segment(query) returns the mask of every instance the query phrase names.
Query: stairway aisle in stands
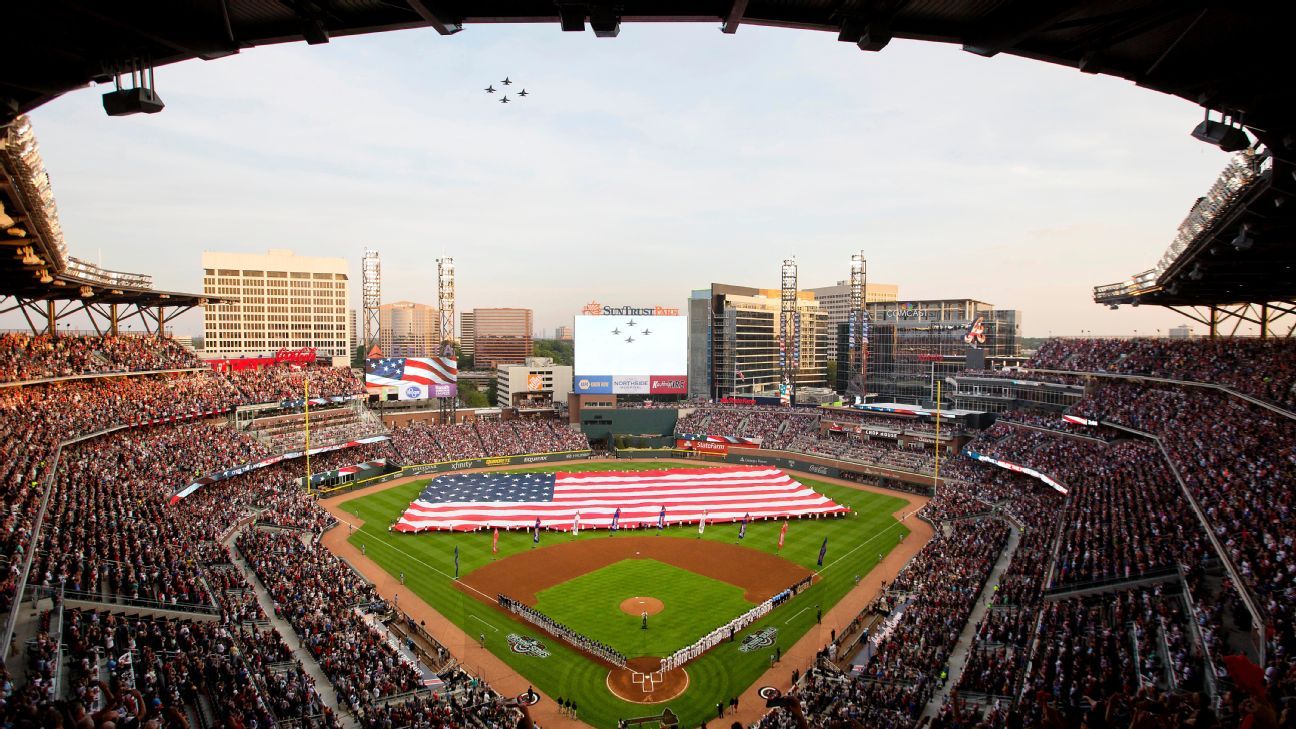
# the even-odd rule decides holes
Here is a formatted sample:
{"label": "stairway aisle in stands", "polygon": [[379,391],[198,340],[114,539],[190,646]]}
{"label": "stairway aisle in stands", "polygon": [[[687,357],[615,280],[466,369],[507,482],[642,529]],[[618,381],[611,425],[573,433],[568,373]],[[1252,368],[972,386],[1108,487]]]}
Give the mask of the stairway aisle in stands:
{"label": "stairway aisle in stands", "polygon": [[312,654],[304,648],[300,637],[289,623],[276,612],[274,603],[264,585],[252,569],[235,545],[237,529],[223,543],[231,552],[233,564],[239,569],[248,583],[252,586],[258,602],[273,627],[278,631],[293,650],[293,657],[298,660],[314,682],[316,690],[325,704],[333,711],[343,729],[356,729],[358,725],[357,721],[345,707],[340,705],[333,686]]}
{"label": "stairway aisle in stands", "polygon": [[1020,541],[1020,529],[1010,521],[1006,521],[1010,531],[1008,541],[991,571],[972,611],[950,655],[947,667],[947,679],[944,685],[932,695],[923,713],[923,717],[935,717],[953,689],[959,682],[977,629],[987,612],[994,595],[996,586],[1009,566]]}

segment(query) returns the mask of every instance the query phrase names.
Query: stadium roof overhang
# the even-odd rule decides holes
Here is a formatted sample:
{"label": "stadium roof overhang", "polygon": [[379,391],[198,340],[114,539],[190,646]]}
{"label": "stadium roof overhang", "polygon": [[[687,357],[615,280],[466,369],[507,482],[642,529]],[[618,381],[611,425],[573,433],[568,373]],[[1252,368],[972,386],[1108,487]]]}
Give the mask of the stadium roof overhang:
{"label": "stadium roof overhang", "polygon": [[0,127],[0,314],[19,311],[33,331],[55,332],[66,317],[82,312],[100,333],[117,333],[120,325],[138,316],[144,331],[163,331],[167,321],[194,307],[223,302],[219,298],[180,292],[160,291],[152,287],[152,276],[108,270],[70,255],[65,244],[47,174],[28,123],[24,118]]}
{"label": "stadium roof overhang", "polygon": [[879,50],[895,38],[951,43],[984,57],[1003,53],[1070,66],[1085,72],[1111,75],[1230,114],[1265,139],[1272,149],[1295,128],[1296,89],[1280,71],[1289,64],[1289,35],[1283,3],[1211,3],[1175,0],[621,0],[178,0],[147,2],[54,0],[47,2],[7,3],[0,14],[8,31],[0,63],[0,115],[14,116],[91,82],[108,83],[136,64],[159,66],[193,58],[212,60],[260,45],[298,41],[327,42],[329,37],[413,28],[431,28],[447,36],[475,23],[554,23],[566,30],[584,30],[587,22],[597,35],[614,36],[623,22],[704,22],[731,34],[744,24],[829,31],[865,50]]}
{"label": "stadium roof overhang", "polygon": [[1296,238],[1296,202],[1290,198],[1296,190],[1276,184],[1274,171],[1271,167],[1234,202],[1213,219],[1162,272],[1151,271],[1134,276],[1128,282],[1095,288],[1095,303],[1107,305],[1209,306],[1214,305],[1257,304],[1296,299],[1296,247],[1290,243]]}

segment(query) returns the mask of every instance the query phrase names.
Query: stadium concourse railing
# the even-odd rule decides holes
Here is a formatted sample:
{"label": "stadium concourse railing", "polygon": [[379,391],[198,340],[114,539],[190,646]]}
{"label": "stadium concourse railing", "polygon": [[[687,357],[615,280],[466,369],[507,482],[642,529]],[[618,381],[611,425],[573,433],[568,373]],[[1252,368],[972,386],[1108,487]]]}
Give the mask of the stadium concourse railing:
{"label": "stadium concourse railing", "polygon": [[402,466],[396,470],[377,476],[315,491],[316,498],[325,499],[342,495],[358,489],[388,482],[399,478],[473,469],[518,465],[527,465],[589,459],[592,455],[592,450],[576,450],[555,452],[526,454],[468,459]]}

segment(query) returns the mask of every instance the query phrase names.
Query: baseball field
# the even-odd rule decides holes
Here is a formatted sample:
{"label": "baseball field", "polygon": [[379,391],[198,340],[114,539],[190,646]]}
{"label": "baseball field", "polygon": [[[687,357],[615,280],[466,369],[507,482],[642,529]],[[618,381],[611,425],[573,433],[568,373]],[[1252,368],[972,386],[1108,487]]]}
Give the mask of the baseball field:
{"label": "baseball field", "polygon": [[[750,522],[741,541],[737,524],[709,524],[701,535],[696,525],[617,532],[584,530],[578,535],[542,531],[538,545],[529,531],[500,532],[498,554],[493,554],[491,532],[403,534],[388,529],[427,483],[422,479],[352,499],[339,507],[364,523],[349,538],[350,543],[463,631],[462,642],[484,640],[487,648],[527,681],[551,697],[576,700],[581,720],[596,726],[615,726],[617,719],[659,713],[668,705],[688,726],[716,716],[715,704],[739,695],[770,667],[772,655],[791,646],[909,532],[891,515],[907,503],[902,499],[796,476],[802,482],[854,511],[845,518],[791,520],[783,549],[777,549],[782,520]],[[649,666],[806,577],[813,582],[784,604],[687,665],[668,686],[657,685],[650,694],[607,665],[499,608],[494,599],[500,592],[629,657],[632,665]],[[521,469],[530,472],[661,469],[676,466],[657,462],[578,463]],[[817,563],[825,537],[828,545],[822,568]]]}

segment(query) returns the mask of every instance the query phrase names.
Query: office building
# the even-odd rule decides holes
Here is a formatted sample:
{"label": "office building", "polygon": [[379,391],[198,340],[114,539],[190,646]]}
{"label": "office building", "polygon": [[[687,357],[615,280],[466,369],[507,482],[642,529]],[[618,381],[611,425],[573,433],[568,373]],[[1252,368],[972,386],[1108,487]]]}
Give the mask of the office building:
{"label": "office building", "polygon": [[356,309],[352,308],[348,310],[348,340],[350,352],[355,352],[358,346],[357,321],[357,314]]}
{"label": "office building", "polygon": [[573,331],[571,326],[561,325],[555,329],[555,339],[561,341],[573,341]]}
{"label": "office building", "polygon": [[479,368],[494,368],[502,364],[520,364],[533,354],[533,316],[531,310],[518,308],[475,308],[472,312],[470,325],[472,332],[472,350],[475,366]]}
{"label": "office building", "polygon": [[502,408],[552,408],[554,402],[565,403],[571,391],[573,375],[573,367],[565,365],[555,365],[551,358],[539,357],[528,357],[523,364],[499,365],[496,370],[496,406]]}
{"label": "office building", "polygon": [[474,315],[473,311],[464,311],[460,313],[460,322],[459,343],[462,356],[467,357],[475,357],[475,334]]}
{"label": "office building", "polygon": [[[922,405],[935,402],[936,382],[967,369],[985,369],[999,360],[1018,357],[1020,353],[1022,316],[1020,311],[995,309],[991,304],[971,299],[877,302],[865,305],[869,315],[866,387],[873,401]],[[839,357],[835,387],[841,393],[847,392],[850,374],[859,368],[851,355]],[[843,352],[849,349],[849,324],[837,326],[838,349]]]}
{"label": "office building", "polygon": [[350,363],[348,320],[349,284],[347,263],[344,259],[298,256],[287,250],[271,250],[264,254],[202,252],[204,294],[226,297],[227,303],[204,306],[204,354],[213,357],[258,356],[284,349],[316,348],[317,356],[331,358],[337,365]]}
{"label": "office building", "polygon": [[[715,398],[775,392],[782,379],[779,355],[781,324],[780,290],[712,283],[712,288],[694,291],[688,306],[689,325],[688,372],[690,396]],[[800,361],[793,378],[797,387],[827,387],[827,355],[829,334],[826,315],[811,292],[801,290],[798,294],[797,309],[800,325],[797,352]]]}
{"label": "office building", "polygon": [[379,305],[379,346],[386,357],[429,357],[441,355],[439,311],[435,308],[424,304],[404,301]]}
{"label": "office building", "polygon": [[[848,281],[838,281],[836,285],[805,289],[814,295],[820,306],[827,313],[828,331],[835,332],[840,324],[848,323],[851,303],[851,288]],[[895,284],[877,283],[870,282],[865,285],[865,303],[884,302],[892,302],[897,300],[899,287]],[[828,352],[829,359],[836,359],[838,355],[836,337],[832,336],[829,341]]]}

